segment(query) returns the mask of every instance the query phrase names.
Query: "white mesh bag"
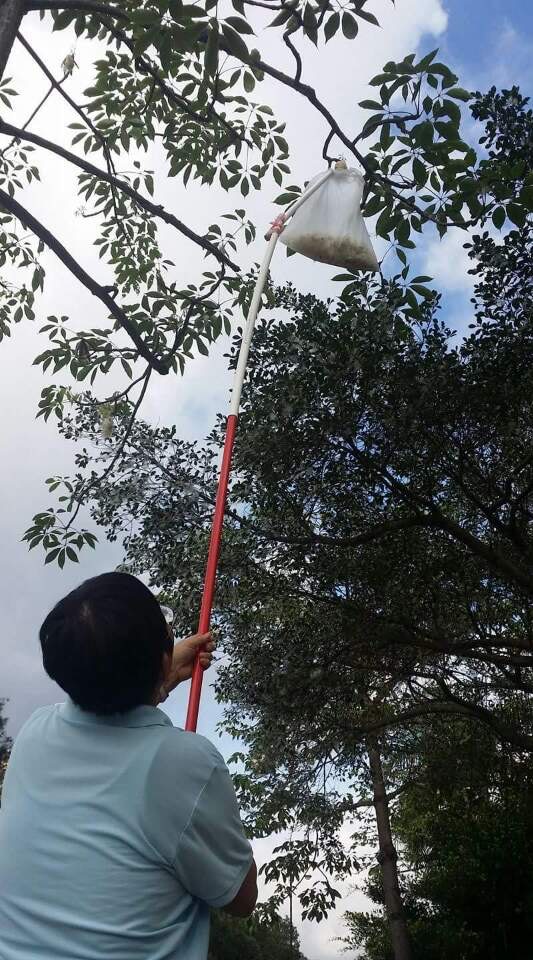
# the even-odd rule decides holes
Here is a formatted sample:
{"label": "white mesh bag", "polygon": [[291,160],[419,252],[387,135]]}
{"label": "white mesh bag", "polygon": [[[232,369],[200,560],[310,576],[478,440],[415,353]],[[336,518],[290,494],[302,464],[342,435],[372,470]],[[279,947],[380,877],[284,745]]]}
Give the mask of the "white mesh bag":
{"label": "white mesh bag", "polygon": [[[351,270],[379,271],[379,267],[360,208],[364,185],[364,178],[358,170],[337,168],[319,189],[305,201],[282,231],[280,239],[287,247],[312,259]],[[323,174],[310,181],[310,186]]]}

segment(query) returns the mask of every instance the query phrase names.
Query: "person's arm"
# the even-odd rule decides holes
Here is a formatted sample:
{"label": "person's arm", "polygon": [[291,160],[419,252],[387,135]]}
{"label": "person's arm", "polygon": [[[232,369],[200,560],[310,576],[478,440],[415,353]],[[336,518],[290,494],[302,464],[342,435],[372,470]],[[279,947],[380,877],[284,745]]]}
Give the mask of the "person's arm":
{"label": "person's arm", "polygon": [[244,881],[239,891],[233,900],[222,909],[227,913],[234,917],[243,918],[249,917],[256,906],[258,894],[257,883],[257,867],[254,859],[252,864]]}
{"label": "person's arm", "polygon": [[193,812],[180,838],[175,859],[175,867],[178,878],[186,890],[215,909],[225,909],[237,916],[249,916],[257,900],[256,869],[251,846],[244,833],[234,788],[228,771],[221,756],[215,748],[201,737],[191,734],[204,756],[207,751],[212,766],[211,771],[195,802]]}

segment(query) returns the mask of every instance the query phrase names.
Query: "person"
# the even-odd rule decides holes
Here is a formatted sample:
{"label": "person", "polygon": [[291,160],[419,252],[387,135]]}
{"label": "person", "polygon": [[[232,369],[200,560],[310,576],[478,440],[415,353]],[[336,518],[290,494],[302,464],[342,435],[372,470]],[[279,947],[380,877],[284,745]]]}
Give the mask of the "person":
{"label": "person", "polygon": [[11,960],[206,960],[208,949],[210,908],[221,908],[236,916],[249,916],[257,900],[257,873],[250,843],[245,837],[230,776],[219,752],[206,738],[176,728],[158,705],[178,683],[190,677],[197,653],[204,669],[211,663],[214,645],[210,634],[191,636],[175,645],[156,597],[138,578],[116,571],[89,579],[59,602],[45,619],[40,631],[44,668],[68,695],[66,702],[36,710],[16,738],[6,774],[0,808],[0,958]]}

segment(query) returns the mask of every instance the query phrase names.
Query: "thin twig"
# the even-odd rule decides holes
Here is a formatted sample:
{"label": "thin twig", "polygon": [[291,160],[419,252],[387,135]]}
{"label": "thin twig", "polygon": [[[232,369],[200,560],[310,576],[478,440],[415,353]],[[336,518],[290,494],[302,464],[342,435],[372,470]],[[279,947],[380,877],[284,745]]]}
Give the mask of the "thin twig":
{"label": "thin twig", "polygon": [[145,396],[152,371],[152,367],[149,367],[141,379],[145,381],[138,398],[135,403],[123,437],[120,442],[119,446],[110,463],[99,477],[93,478],[88,484],[79,491],[79,495],[74,512],[65,526],[65,532],[69,529],[76,519],[83,502],[81,496],[85,497],[90,490],[95,486],[103,482],[109,475],[123,451],[128,440],[136,418],[139,409]]}
{"label": "thin twig", "polygon": [[[156,67],[151,62],[146,55],[134,57],[136,66],[141,72],[150,75],[158,87],[172,103],[176,105],[181,111],[203,125],[206,121],[206,117],[192,109],[185,98],[176,93],[161,77]],[[135,55],[134,43],[122,29],[102,19],[102,24],[109,30],[115,38],[125,44],[132,54]],[[214,111],[212,111],[215,118],[227,131],[233,140],[239,140],[243,142],[248,142],[242,135],[235,130],[231,123]]]}
{"label": "thin twig", "polygon": [[28,229],[42,241],[48,248],[52,250],[74,276],[98,299],[106,306],[109,312],[123,329],[127,332],[142,357],[158,372],[163,375],[168,374],[169,368],[168,363],[155,356],[146,345],[138,331],[136,325],[126,313],[118,306],[110,295],[107,288],[96,282],[72,256],[59,240],[39,221],[13,198],[4,191],[0,189],[0,206],[13,215]]}
{"label": "thin twig", "polygon": [[181,233],[215,257],[220,262],[225,264],[238,273],[240,268],[235,264],[214,244],[202,237],[173,215],[167,212],[162,205],[154,203],[140,194],[126,182],[94,165],[62,147],[36,134],[17,128],[10,124],[0,120],[0,132],[11,134],[18,139],[26,140],[59,156],[93,176],[108,183],[128,196],[141,208],[174,227]]}
{"label": "thin twig", "polygon": [[63,81],[57,81],[46,65],[33,48],[19,31],[17,34],[17,38],[50,82],[54,88],[80,117],[91,131],[96,140],[100,143],[110,170],[114,175],[116,173],[109,148],[105,139],[97,128],[92,122],[85,112],[68,94],[61,85]]}
{"label": "thin twig", "polygon": [[27,12],[32,11],[46,11],[59,10],[110,16],[118,19],[129,20],[128,14],[123,10],[117,7],[107,4],[99,3],[98,0],[27,0],[25,7]]}

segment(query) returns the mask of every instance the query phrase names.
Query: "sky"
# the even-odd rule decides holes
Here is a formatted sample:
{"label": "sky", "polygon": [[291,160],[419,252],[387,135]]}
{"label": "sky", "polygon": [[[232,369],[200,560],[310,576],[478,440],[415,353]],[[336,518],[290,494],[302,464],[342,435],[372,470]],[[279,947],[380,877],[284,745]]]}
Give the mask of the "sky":
{"label": "sky", "polygon": [[[49,253],[43,257],[47,271],[45,292],[38,304],[36,325],[19,325],[13,337],[0,343],[0,538],[0,698],[10,698],[6,709],[12,736],[36,707],[62,699],[61,691],[43,674],[38,645],[38,627],[53,603],[83,579],[117,566],[121,560],[120,546],[101,541],[95,550],[82,553],[82,562],[60,571],[52,565],[45,566],[38,549],[29,553],[20,538],[35,512],[49,505],[43,478],[71,470],[72,449],[58,437],[52,422],[34,421],[43,380],[38,368],[31,365],[33,357],[45,347],[37,331],[49,313],[69,315],[73,326],[106,325],[102,306],[83,291]],[[386,0],[371,5],[383,27],[379,30],[363,26],[356,44],[337,39],[317,52],[307,40],[303,42],[304,72],[345,129],[357,131],[362,113],[355,104],[369,95],[366,83],[387,60],[440,47],[440,57],[459,74],[461,85],[472,90],[517,84],[530,93],[533,46],[533,8],[529,0],[397,0],[394,7]],[[229,381],[223,356],[227,340],[219,341],[209,358],[197,357],[181,379],[155,381],[143,405],[143,415],[156,424],[175,423],[181,436],[202,438],[209,430],[217,413],[226,409]],[[106,283],[106,271],[91,248],[92,224],[72,214],[79,204],[75,194],[75,179],[47,155],[38,155],[43,184],[26,190],[26,205],[53,230],[93,274]],[[450,326],[463,330],[468,322],[472,287],[462,235],[448,234],[443,241],[429,236],[418,258],[423,272],[432,275],[443,294],[443,309]],[[286,123],[295,183],[305,180],[321,170],[322,123],[297,96],[266,81],[261,96]],[[245,205],[238,195],[233,198],[216,188],[210,190],[156,177],[158,199],[200,233],[221,213]],[[335,915],[322,925],[300,924],[303,949],[310,960],[331,960],[342,955],[333,938],[342,934],[341,913],[360,901],[345,883],[341,903]],[[300,289],[323,295],[335,293],[332,268],[297,257],[287,258],[279,248],[272,269],[275,281],[292,279]],[[24,121],[47,89],[23,50],[15,48],[7,71],[20,93],[12,122]],[[67,33],[51,34],[35,13],[24,19],[23,32],[56,75],[72,44]],[[267,188],[247,198],[248,215],[259,225],[257,242],[242,255],[244,269],[263,256],[262,228],[276,212]],[[160,233],[182,281],[197,277],[202,263],[196,251],[165,226]],[[61,101],[51,98],[30,129],[70,146],[65,127],[73,119]],[[232,742],[216,733],[220,710],[206,684],[199,729],[214,740],[227,757],[233,750]],[[88,85],[94,48],[78,41],[75,55],[80,68],[68,83],[74,98]],[[273,31],[260,32],[256,44],[269,61],[287,70],[286,51],[274,42]],[[187,691],[179,688],[164,705],[175,724],[183,724]],[[257,844],[256,857],[261,864],[275,843],[269,840]],[[272,198],[280,191],[273,185]]]}

